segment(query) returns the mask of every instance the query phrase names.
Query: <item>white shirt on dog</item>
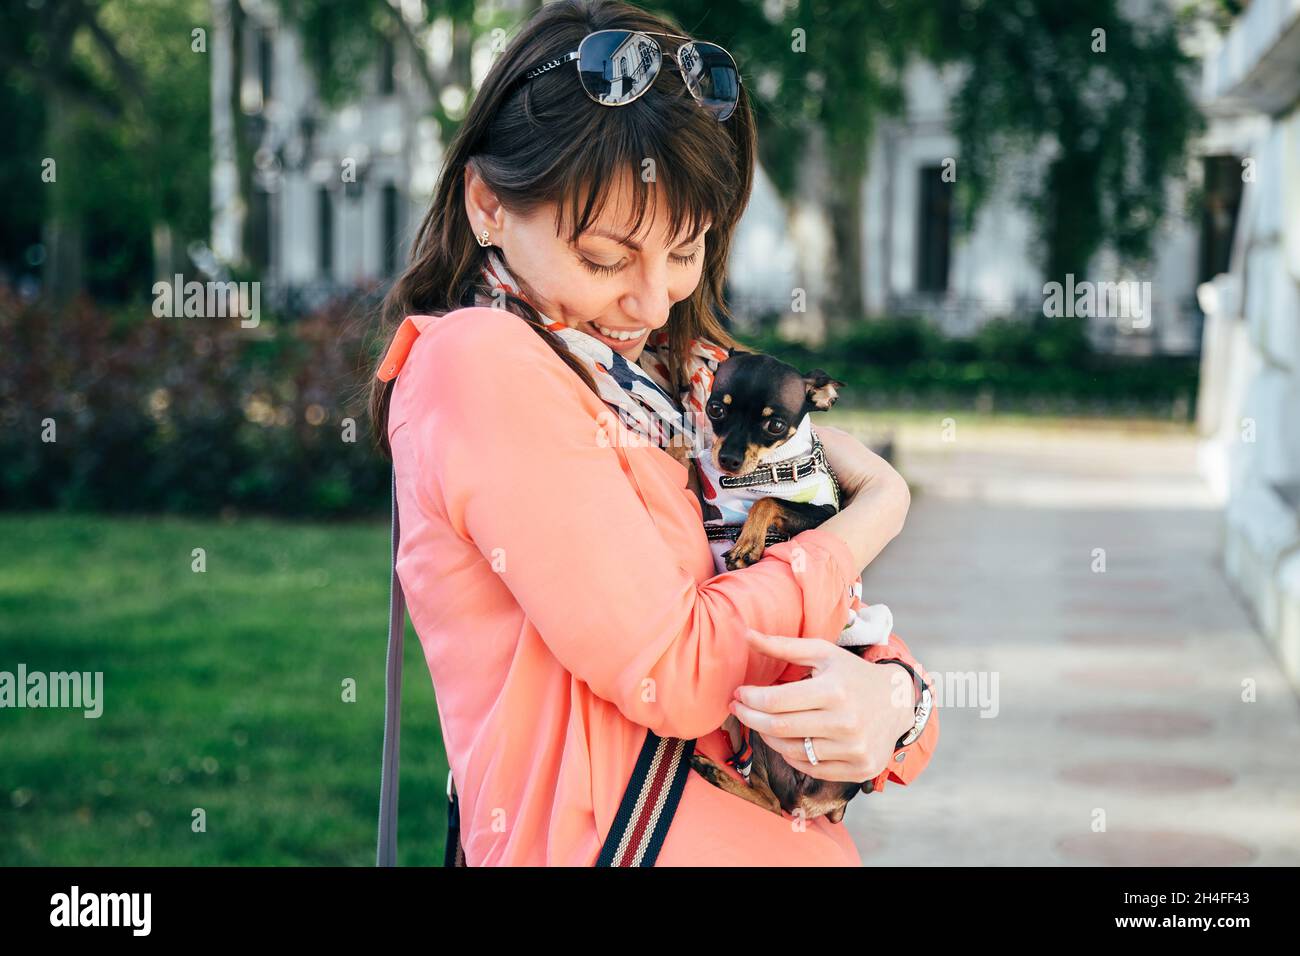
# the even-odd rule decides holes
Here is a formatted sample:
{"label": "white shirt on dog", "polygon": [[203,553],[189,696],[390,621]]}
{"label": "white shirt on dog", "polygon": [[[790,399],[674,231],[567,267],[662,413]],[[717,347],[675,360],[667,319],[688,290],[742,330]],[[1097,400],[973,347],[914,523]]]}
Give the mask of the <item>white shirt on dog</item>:
{"label": "white shirt on dog", "polygon": [[[796,482],[786,481],[738,487],[723,487],[719,479],[724,475],[711,458],[712,436],[710,432],[703,453],[696,458],[704,501],[721,512],[721,516],[706,519],[705,525],[742,524],[756,500],[767,497],[819,505],[828,504],[838,508],[835,486],[830,473],[820,467]],[[837,641],[840,646],[856,646],[887,643],[893,628],[892,614],[887,606],[880,604],[861,606],[861,582],[859,578],[851,587],[851,603],[860,607],[850,607],[849,618]],[[759,461],[758,465],[789,461],[811,454],[814,446],[810,412],[803,417],[791,438]],[[710,541],[718,574],[727,571],[724,554],[734,542],[723,539]]]}

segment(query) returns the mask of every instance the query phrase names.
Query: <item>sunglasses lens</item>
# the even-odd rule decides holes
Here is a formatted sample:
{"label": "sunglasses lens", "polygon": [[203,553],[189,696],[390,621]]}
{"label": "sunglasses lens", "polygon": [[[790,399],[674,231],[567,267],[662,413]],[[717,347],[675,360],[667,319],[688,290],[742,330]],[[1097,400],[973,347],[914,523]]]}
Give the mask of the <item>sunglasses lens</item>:
{"label": "sunglasses lens", "polygon": [[662,55],[656,42],[643,34],[621,30],[592,32],[579,45],[579,76],[584,89],[602,105],[617,106],[630,102],[642,94],[653,81],[660,68]]}
{"label": "sunglasses lens", "polygon": [[687,86],[702,106],[714,113],[718,121],[726,121],[736,107],[739,95],[739,78],[736,64],[728,52],[715,44],[704,42],[689,42],[682,45],[677,52],[677,59]]}

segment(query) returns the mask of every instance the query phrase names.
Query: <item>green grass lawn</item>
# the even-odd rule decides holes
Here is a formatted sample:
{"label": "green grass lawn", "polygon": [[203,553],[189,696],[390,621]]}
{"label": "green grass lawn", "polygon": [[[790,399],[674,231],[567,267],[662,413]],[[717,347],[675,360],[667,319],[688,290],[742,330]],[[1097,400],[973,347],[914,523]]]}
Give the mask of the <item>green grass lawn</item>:
{"label": "green grass lawn", "polygon": [[[388,524],[302,524],[250,519],[231,521],[40,514],[0,514],[0,671],[103,671],[103,714],[88,720],[79,709],[0,709],[0,865],[374,865],[382,735],[388,575]],[[444,839],[446,766],[430,679],[418,642],[408,624],[403,705],[400,859],[405,865],[440,865]],[[206,550],[206,573],[191,570],[194,548]],[[195,808],[206,811],[206,832],[192,832]],[[344,681],[355,680],[356,703],[343,701]]]}

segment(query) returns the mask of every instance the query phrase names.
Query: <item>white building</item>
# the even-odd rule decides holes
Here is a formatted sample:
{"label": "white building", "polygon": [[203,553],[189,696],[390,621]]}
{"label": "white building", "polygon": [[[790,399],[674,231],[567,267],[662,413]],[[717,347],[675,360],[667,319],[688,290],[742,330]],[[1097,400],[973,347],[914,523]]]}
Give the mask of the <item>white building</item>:
{"label": "white building", "polygon": [[[381,282],[401,270],[414,232],[432,194],[442,154],[436,121],[430,117],[430,94],[411,58],[410,47],[385,41],[362,79],[360,96],[338,109],[329,109],[319,101],[316,79],[304,55],[304,39],[293,25],[281,22],[279,5],[268,0],[240,0],[244,16],[240,30],[232,29],[233,0],[213,0],[212,69],[213,201],[212,250],[221,262],[245,262],[261,276],[268,301],[313,306],[337,291]],[[254,156],[251,170],[237,158],[233,133],[237,123]],[[430,66],[440,65],[433,48],[447,52],[452,44],[431,43]],[[238,177],[251,177],[244,202]]]}
{"label": "white building", "polygon": [[[966,335],[992,317],[1037,314],[1044,308],[1044,283],[1049,279],[1064,283],[1067,277],[1043,275],[1035,224],[1015,193],[1025,179],[1041,175],[1044,166],[1034,155],[1008,156],[995,193],[983,207],[970,234],[959,233],[953,220],[952,177],[962,175],[958,143],[948,126],[947,105],[960,78],[955,68],[940,72],[926,63],[913,63],[904,78],[908,108],[900,118],[884,121],[875,139],[867,183],[866,300],[869,311],[883,314],[932,316],[949,334]],[[1155,259],[1146,271],[1136,272],[1103,249],[1088,275],[1075,276],[1077,281],[1150,283],[1151,316],[1094,316],[1088,325],[1096,345],[1107,350],[1140,353],[1194,353],[1198,345],[1201,318],[1194,299],[1200,247],[1207,240],[1198,224],[1171,213],[1159,228]],[[1194,181],[1203,174],[1204,155],[1198,155],[1189,174]],[[1181,195],[1169,204],[1172,213],[1181,207]]]}
{"label": "white building", "polygon": [[1206,320],[1198,426],[1204,438],[1201,457],[1205,475],[1226,500],[1224,545],[1225,569],[1275,648],[1291,681],[1300,688],[1300,0],[1252,0],[1217,52],[1205,61],[1204,95],[1218,110],[1236,118],[1237,151],[1246,181],[1240,218],[1227,271],[1199,289]]}

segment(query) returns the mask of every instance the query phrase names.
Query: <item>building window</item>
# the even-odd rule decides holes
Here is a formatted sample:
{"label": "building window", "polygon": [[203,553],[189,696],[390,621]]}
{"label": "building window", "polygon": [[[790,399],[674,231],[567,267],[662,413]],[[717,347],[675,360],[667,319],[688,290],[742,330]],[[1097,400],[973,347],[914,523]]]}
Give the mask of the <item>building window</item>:
{"label": "building window", "polygon": [[392,95],[395,91],[394,82],[395,60],[395,45],[392,38],[385,36],[381,40],[378,62],[378,91],[380,95]]}
{"label": "building window", "polygon": [[319,273],[322,278],[329,279],[333,277],[333,208],[331,194],[327,187],[320,186],[317,193],[318,227],[317,232]]}
{"label": "building window", "polygon": [[400,212],[399,195],[396,185],[389,183],[384,185],[382,192],[382,207],[383,265],[384,275],[391,276],[397,273],[400,248]]}
{"label": "building window", "polygon": [[274,50],[271,30],[263,30],[259,32],[258,43],[258,66],[263,105],[271,101],[272,95],[273,69],[273,56]]}
{"label": "building window", "polygon": [[1204,186],[1202,203],[1198,263],[1198,282],[1205,282],[1229,270],[1231,252],[1243,189],[1241,158],[1234,156],[1205,156],[1203,160]]}
{"label": "building window", "polygon": [[953,183],[943,181],[943,166],[923,166],[919,171],[919,217],[917,237],[916,291],[939,293],[948,291],[951,250],[953,202],[952,193]]}
{"label": "building window", "polygon": [[260,186],[254,185],[251,191],[251,206],[247,223],[249,262],[259,274],[264,274],[269,270],[270,264],[271,230],[271,194]]}

